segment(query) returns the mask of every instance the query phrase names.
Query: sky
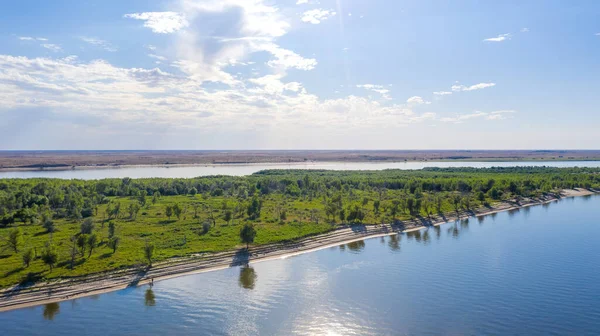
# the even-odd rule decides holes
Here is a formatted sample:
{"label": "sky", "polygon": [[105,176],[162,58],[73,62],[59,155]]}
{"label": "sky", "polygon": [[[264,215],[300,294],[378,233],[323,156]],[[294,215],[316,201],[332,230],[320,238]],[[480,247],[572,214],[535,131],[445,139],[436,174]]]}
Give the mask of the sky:
{"label": "sky", "polygon": [[600,1],[366,0],[117,0],[44,1],[4,1],[0,7],[0,150],[110,149],[600,149]]}

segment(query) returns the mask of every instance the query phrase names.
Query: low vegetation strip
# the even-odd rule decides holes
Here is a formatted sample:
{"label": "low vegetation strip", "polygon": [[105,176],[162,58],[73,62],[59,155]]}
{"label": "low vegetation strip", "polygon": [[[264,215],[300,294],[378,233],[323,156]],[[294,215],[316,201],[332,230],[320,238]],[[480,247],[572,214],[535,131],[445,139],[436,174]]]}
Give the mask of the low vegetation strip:
{"label": "low vegetation strip", "polygon": [[159,270],[162,264],[207,258],[224,252],[239,251],[253,244],[256,256],[264,254],[255,249],[276,249],[304,237],[335,233],[351,224],[374,229],[374,224],[419,225],[434,222],[438,216],[491,210],[508,201],[518,205],[531,200],[542,200],[560,197],[560,190],[577,188],[600,189],[600,169],[578,168],[502,168],[480,169],[471,168],[437,169],[432,168],[418,171],[317,171],[283,170],[265,171],[244,177],[218,176],[187,179],[111,179],[92,181],[48,179],[0,179],[0,286],[6,288],[23,288],[39,282],[81,278],[120,270],[125,273],[144,269]]}

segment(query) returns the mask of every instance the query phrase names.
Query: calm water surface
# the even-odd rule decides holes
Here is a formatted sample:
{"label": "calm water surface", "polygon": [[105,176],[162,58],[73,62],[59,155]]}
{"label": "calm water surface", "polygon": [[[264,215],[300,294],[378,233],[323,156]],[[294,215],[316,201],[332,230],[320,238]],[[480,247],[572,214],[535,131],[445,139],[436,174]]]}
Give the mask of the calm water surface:
{"label": "calm water surface", "polygon": [[135,167],[67,170],[61,171],[32,171],[0,172],[0,178],[37,178],[42,177],[49,178],[82,179],[122,178],[126,177],[135,178],[153,178],[157,177],[172,178],[187,178],[214,175],[229,175],[238,176],[249,175],[258,171],[268,169],[318,169],[341,170],[373,170],[396,169],[421,169],[427,167],[500,167],[529,166],[574,167],[600,167],[600,161],[553,161],[539,162],[527,161],[519,162],[515,161],[509,162],[435,162],[389,162],[385,163],[363,162],[343,162],[292,164],[247,164],[219,165],[167,167]]}
{"label": "calm water surface", "polygon": [[483,334],[538,335],[599,335],[600,328],[600,196],[564,200],[558,203],[449,224],[417,232],[367,240],[289,258],[251,264],[247,267],[229,269],[156,282],[153,288],[146,286],[60,303],[0,313],[0,335],[337,335],[479,335]]}

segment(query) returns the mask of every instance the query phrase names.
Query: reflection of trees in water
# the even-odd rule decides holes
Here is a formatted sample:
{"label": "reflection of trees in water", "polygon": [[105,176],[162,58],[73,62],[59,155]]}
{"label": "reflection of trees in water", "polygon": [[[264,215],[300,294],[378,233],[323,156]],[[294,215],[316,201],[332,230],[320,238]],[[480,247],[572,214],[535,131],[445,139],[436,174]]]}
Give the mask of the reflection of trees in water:
{"label": "reflection of trees in water", "polygon": [[389,236],[388,245],[389,248],[393,251],[399,251],[400,249],[400,237],[402,237],[398,234],[394,235]]}
{"label": "reflection of trees in water", "polygon": [[482,225],[485,221],[485,217],[487,216],[478,216],[477,219],[479,225]]}
{"label": "reflection of trees in water", "polygon": [[493,220],[495,221],[496,218],[498,214],[499,213],[495,212],[490,215]]}
{"label": "reflection of trees in water", "polygon": [[417,242],[421,242],[422,238],[421,230],[414,230],[416,231],[407,232],[406,234],[408,239],[414,238]]}
{"label": "reflection of trees in water", "polygon": [[60,310],[60,306],[58,302],[53,302],[55,303],[49,303],[45,305],[44,304],[43,315],[44,319],[49,320],[53,320],[55,316],[55,315],[59,314]]}
{"label": "reflection of trees in water", "polygon": [[423,233],[422,237],[424,245],[427,245],[429,243],[430,239],[429,227],[428,229],[427,227]]}
{"label": "reflection of trees in water", "polygon": [[465,218],[467,219],[464,219],[460,221],[460,225],[461,229],[468,229],[469,225],[469,218]]}
{"label": "reflection of trees in water", "polygon": [[346,249],[345,245],[339,245],[340,252],[341,251],[345,251],[345,247]]}
{"label": "reflection of trees in water", "polygon": [[508,214],[510,218],[512,218],[518,213],[519,213],[521,208],[517,208],[509,210],[508,209]]}
{"label": "reflection of trees in water", "polygon": [[460,232],[458,228],[458,223],[456,220],[453,225],[449,228],[448,229],[448,234],[451,234],[453,238],[457,238],[459,236]]}
{"label": "reflection of trees in water", "polygon": [[247,289],[254,289],[256,284],[257,276],[255,270],[251,267],[247,265],[245,266],[240,268],[239,283],[240,287]]}
{"label": "reflection of trees in water", "polygon": [[531,208],[532,207],[528,206],[523,208],[522,208],[525,218],[528,218],[530,214]]}
{"label": "reflection of trees in water", "polygon": [[380,237],[380,242],[381,244],[385,244],[385,239],[382,235],[382,237]]}
{"label": "reflection of trees in water", "polygon": [[434,226],[434,230],[436,234],[436,239],[439,240],[441,236],[441,228],[438,224],[438,226]]}
{"label": "reflection of trees in water", "polygon": [[155,306],[156,302],[155,301],[155,295],[152,289],[150,288],[146,290],[145,295],[145,306]]}
{"label": "reflection of trees in water", "polygon": [[357,241],[346,244],[347,248],[352,251],[357,252],[359,252],[363,250],[365,246],[365,242],[362,240],[358,241]]}

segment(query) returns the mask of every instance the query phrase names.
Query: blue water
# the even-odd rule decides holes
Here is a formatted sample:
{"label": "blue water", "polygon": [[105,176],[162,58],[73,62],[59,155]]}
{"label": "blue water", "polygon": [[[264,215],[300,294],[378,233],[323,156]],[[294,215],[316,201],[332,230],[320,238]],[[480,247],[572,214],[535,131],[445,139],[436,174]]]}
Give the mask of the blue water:
{"label": "blue water", "polygon": [[286,164],[271,163],[261,164],[233,164],[163,167],[125,167],[93,169],[20,171],[0,171],[0,178],[50,178],[73,179],[85,179],[122,178],[126,177],[135,178],[189,178],[201,176],[218,175],[244,176],[266,169],[313,169],[346,170],[421,169],[427,167],[474,167],[478,168],[501,167],[531,166],[568,167],[600,167],[600,161],[535,161],[479,162],[439,162],[429,161],[427,162],[329,162]]}
{"label": "blue water", "polygon": [[584,198],[564,199],[557,203],[453,223],[417,232],[367,240],[284,259],[255,263],[245,268],[234,268],[156,282],[153,288],[146,286],[55,304],[0,313],[0,335],[335,335],[600,335],[600,195]]}

